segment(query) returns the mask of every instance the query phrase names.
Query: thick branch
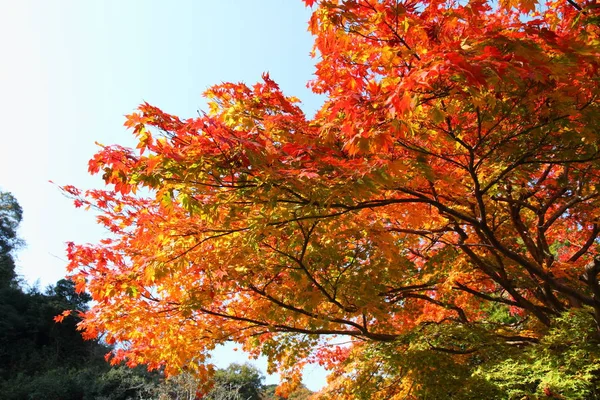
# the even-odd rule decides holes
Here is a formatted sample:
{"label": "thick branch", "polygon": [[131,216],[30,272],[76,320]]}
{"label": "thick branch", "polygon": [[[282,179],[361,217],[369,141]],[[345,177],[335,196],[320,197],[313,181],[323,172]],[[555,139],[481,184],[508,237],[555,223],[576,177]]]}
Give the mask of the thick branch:
{"label": "thick branch", "polygon": [[591,232],[586,242],[582,247],[582,248],[575,253],[569,260],[570,262],[574,262],[578,260],[581,256],[587,252],[589,248],[593,245],[600,232],[600,228],[598,224],[594,224]]}

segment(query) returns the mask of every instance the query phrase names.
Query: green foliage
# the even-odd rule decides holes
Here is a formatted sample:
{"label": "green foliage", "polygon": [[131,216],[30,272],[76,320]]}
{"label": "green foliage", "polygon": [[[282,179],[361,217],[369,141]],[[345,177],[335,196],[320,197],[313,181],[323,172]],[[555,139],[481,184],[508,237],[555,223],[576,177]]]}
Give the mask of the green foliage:
{"label": "green foliage", "polygon": [[485,311],[488,316],[487,320],[489,323],[493,323],[507,325],[515,324],[520,320],[509,312],[509,307],[503,304],[490,302],[491,303],[486,303],[483,307],[483,311]]}
{"label": "green foliage", "polygon": [[84,341],[75,326],[79,320],[75,317],[67,317],[62,324],[56,324],[53,318],[64,310],[69,309],[76,309],[70,300],[59,295],[46,295],[36,292],[25,293],[18,288],[12,287],[0,288],[0,356],[5,361],[0,368],[0,378],[6,378],[14,375],[16,371],[26,374],[35,374],[39,371],[49,370],[63,366],[85,365],[94,359],[96,363],[103,362],[103,354],[109,350],[93,341]]}
{"label": "green foliage", "polygon": [[83,311],[87,310],[89,301],[91,301],[91,296],[87,293],[77,293],[75,289],[75,284],[72,280],[62,279],[57,282],[55,286],[47,289],[46,294],[49,296],[55,296],[68,306],[66,309],[77,311]]}
{"label": "green foliage", "polygon": [[483,330],[468,330],[458,326],[433,324],[415,334],[406,336],[402,340],[392,343],[369,344],[358,354],[356,362],[352,364],[353,378],[358,384],[349,388],[353,391],[349,397],[366,400],[375,398],[383,400],[403,392],[408,398],[425,399],[462,399],[466,400],[499,399],[500,390],[483,377],[473,373],[477,366],[484,362],[489,362],[500,358],[501,349],[488,347],[484,352],[472,352],[486,334]]}
{"label": "green foliage", "polygon": [[537,345],[530,346],[524,351],[507,358],[498,364],[482,366],[479,373],[503,391],[508,399],[535,398],[548,397],[589,400],[600,399],[600,343],[593,318],[588,309],[568,311],[555,320],[553,326]]}
{"label": "green foliage", "polygon": [[24,293],[16,284],[0,287],[0,381],[0,391],[2,400],[71,400],[118,400],[152,398],[157,389],[160,376],[156,374],[149,374],[140,369],[133,370],[125,367],[111,367],[103,358],[110,348],[97,341],[85,341],[77,329],[78,319],[77,315],[66,317],[62,323],[55,323],[53,318],[65,310],[82,311],[86,309],[89,295],[75,293],[73,281],[61,280],[53,287],[48,288],[43,295],[36,288]]}
{"label": "green foliage", "polygon": [[125,366],[116,366],[118,367],[107,368],[103,374],[99,375],[97,370],[90,369],[87,381],[88,389],[86,398],[98,400],[156,399],[161,397],[156,395],[160,386],[159,374],[149,373],[142,368],[138,368],[132,369]]}
{"label": "green foliage", "polygon": [[[468,327],[460,324],[431,324],[424,326],[392,343],[366,343],[359,352],[350,355],[340,372],[357,384],[349,386],[340,385],[325,398],[388,399],[392,397],[422,399],[495,399],[499,400],[568,399],[591,400],[600,399],[600,340],[591,310],[584,308],[566,312],[554,319],[551,326],[539,340],[527,336],[526,323],[523,323],[522,335],[503,336],[494,324],[474,324]],[[512,319],[499,308],[494,314],[500,319]]]}
{"label": "green foliage", "polygon": [[23,374],[19,374],[13,378],[0,383],[0,390],[3,399],[26,400],[36,399],[53,400],[120,400],[147,399],[156,398],[157,388],[156,380],[139,370],[133,370],[123,366],[111,368],[107,365],[103,366],[97,366],[72,368],[64,367],[43,371],[31,376]]}
{"label": "green foliage", "polygon": [[197,377],[189,373],[184,373],[162,380],[152,387],[150,396],[147,398],[164,400],[167,399],[193,399],[197,398],[197,394],[201,385],[201,383]]}
{"label": "green foliage", "polygon": [[22,245],[22,241],[17,237],[17,229],[22,219],[23,212],[20,206],[12,194],[4,192],[0,192],[0,287],[4,287],[15,283],[16,274],[15,271],[15,265],[12,252]]}
{"label": "green foliage", "polygon": [[[264,377],[260,371],[255,367],[249,364],[232,364],[224,369],[217,370],[214,377],[214,385],[210,392],[205,395],[202,399],[217,400],[284,400],[284,398],[279,396],[275,393],[277,385],[263,385]],[[306,400],[314,393],[302,385],[290,393],[287,400]]]}
{"label": "green foliage", "polygon": [[251,365],[247,364],[232,364],[225,369],[217,370],[214,377],[214,387],[205,397],[211,400],[239,399],[248,400],[260,400],[262,391],[264,387],[263,383],[264,377],[260,371]]}
{"label": "green foliage", "polygon": [[0,389],[5,399],[20,399],[27,400],[25,399],[72,400],[84,398],[84,392],[81,386],[77,383],[78,374],[74,371],[61,368],[45,371],[33,376],[31,376],[21,373],[12,379],[1,382]]}

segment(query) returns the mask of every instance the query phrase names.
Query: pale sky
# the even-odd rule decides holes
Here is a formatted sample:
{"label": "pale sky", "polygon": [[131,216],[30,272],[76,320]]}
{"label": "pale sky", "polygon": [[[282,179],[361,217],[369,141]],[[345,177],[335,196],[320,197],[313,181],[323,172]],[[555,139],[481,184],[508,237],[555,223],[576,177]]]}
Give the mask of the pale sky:
{"label": "pale sky", "polygon": [[[62,278],[65,273],[65,242],[95,242],[105,234],[98,226],[92,213],[75,209],[50,180],[58,185],[71,184],[83,189],[102,186],[101,178],[88,176],[87,163],[98,147],[93,143],[133,145],[132,135],[123,128],[124,115],[133,111],[140,102],[146,101],[182,118],[194,117],[205,106],[200,94],[210,85],[226,81],[242,81],[252,84],[267,70],[287,94],[301,98],[305,112],[311,115],[322,101],[305,87],[314,70],[314,61],[309,56],[313,40],[306,30],[310,12],[300,0],[179,0],[175,1],[141,0],[0,0],[0,190],[12,192],[24,209],[24,219],[19,233],[28,245],[18,253],[18,272],[30,285],[38,281],[42,288]],[[219,367],[247,360],[243,354],[226,350],[218,352],[215,361]],[[325,384],[323,370],[310,368],[305,383],[313,390]]]}

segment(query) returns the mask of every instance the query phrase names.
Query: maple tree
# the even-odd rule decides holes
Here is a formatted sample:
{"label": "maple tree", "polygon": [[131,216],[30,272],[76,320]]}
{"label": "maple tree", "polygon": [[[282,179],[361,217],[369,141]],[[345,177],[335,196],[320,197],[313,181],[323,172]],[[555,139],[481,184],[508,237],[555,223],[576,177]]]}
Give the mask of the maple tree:
{"label": "maple tree", "polygon": [[[85,335],[128,344],[113,351],[113,360],[165,368],[167,374],[187,370],[210,374],[206,356],[219,342],[236,341],[253,354],[263,354],[293,382],[306,362],[319,362],[334,371],[327,396],[352,397],[374,384],[368,398],[414,397],[427,386],[416,362],[449,365],[474,380],[476,366],[517,350],[543,347],[544,338],[566,314],[583,323],[586,341],[600,338],[599,226],[600,194],[599,11],[594,2],[513,0],[489,1],[305,0],[314,10],[308,27],[315,37],[316,79],[309,84],[314,92],[326,95],[326,101],[313,118],[306,117],[295,98],[286,96],[266,73],[258,84],[222,83],[205,92],[210,109],[198,118],[181,119],[145,102],[125,122],[138,139],[137,149],[105,145],[90,162],[90,173],[101,173],[109,189],[83,192],[69,185],[62,188],[80,205],[99,209],[99,221],[113,233],[98,244],[68,245],[71,276],[96,302],[81,324]],[[349,345],[326,344],[335,334],[352,338]],[[402,371],[381,366],[404,354]],[[356,379],[362,372],[379,380]],[[494,380],[478,378],[481,388]]]}

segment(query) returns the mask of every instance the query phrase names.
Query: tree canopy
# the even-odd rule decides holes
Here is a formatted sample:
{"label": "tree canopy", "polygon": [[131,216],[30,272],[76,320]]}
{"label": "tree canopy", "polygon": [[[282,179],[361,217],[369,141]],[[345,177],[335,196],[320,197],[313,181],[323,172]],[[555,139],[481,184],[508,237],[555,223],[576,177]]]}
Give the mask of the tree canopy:
{"label": "tree canopy", "polygon": [[296,98],[285,96],[267,73],[258,84],[222,83],[205,91],[210,108],[198,117],[182,119],[144,102],[125,122],[139,141],[136,149],[104,145],[88,164],[91,173],[100,173],[109,188],[83,192],[72,186],[62,188],[75,198],[75,206],[94,207],[111,234],[97,244],[68,244],[71,275],[80,291],[87,290],[96,302],[80,324],[89,339],[103,334],[108,343],[128,343],[113,350],[113,361],[162,367],[172,375],[184,370],[208,375],[207,355],[217,344],[233,340],[254,354],[267,355],[271,369],[284,372],[283,391],[293,388],[305,363],[317,361],[332,371],[330,385],[321,395],[333,398],[501,398],[534,395],[592,398],[599,393],[600,290],[599,219],[600,192],[599,9],[594,2],[513,0],[495,1],[304,0],[314,10],[308,26],[315,38],[316,77],[309,86],[327,100],[312,118],[304,114]]}

